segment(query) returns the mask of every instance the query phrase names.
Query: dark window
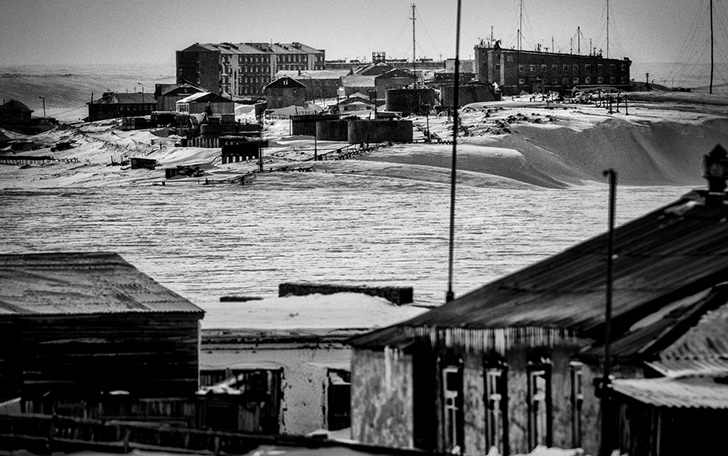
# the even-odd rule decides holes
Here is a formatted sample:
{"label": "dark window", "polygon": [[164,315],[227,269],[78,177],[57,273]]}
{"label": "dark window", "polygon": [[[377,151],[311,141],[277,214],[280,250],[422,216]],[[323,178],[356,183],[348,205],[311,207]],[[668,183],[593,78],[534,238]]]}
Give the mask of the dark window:
{"label": "dark window", "polygon": [[508,454],[508,421],[507,370],[504,364],[500,364],[486,365],[484,372],[486,417],[485,416],[486,434],[486,450],[489,451],[493,447],[497,448],[499,454]]}
{"label": "dark window", "polygon": [[519,73],[523,73],[524,71],[524,67],[523,65],[519,65],[518,68]]}
{"label": "dark window", "polygon": [[571,419],[572,431],[572,447],[577,448],[581,447],[582,441],[582,415],[583,393],[582,387],[583,371],[582,373],[583,366],[581,363],[577,362],[570,363],[571,383],[571,401],[572,415]]}
{"label": "dark window", "polygon": [[351,395],[350,374],[348,371],[331,369],[328,371],[327,400],[327,430],[337,430],[346,428],[350,426],[350,411]]}
{"label": "dark window", "polygon": [[528,370],[528,402],[529,418],[528,422],[529,446],[532,449],[538,445],[552,446],[551,419],[551,366],[548,360],[543,359],[535,363],[529,363]]}

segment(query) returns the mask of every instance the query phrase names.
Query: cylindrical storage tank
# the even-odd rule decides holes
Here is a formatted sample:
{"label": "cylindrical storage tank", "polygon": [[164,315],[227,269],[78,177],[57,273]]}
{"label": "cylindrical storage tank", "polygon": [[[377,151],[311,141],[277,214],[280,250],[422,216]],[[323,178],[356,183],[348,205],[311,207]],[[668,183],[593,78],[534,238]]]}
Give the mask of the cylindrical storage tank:
{"label": "cylindrical storage tank", "polygon": [[364,144],[388,142],[409,143],[413,141],[413,125],[412,121],[404,120],[352,120],[348,122],[348,144]]}
{"label": "cylindrical storage tank", "polygon": [[316,123],[320,121],[329,120],[335,120],[339,119],[339,115],[323,115],[312,114],[308,115],[296,115],[290,117],[291,123],[291,135],[299,135],[314,136],[316,133]]}
{"label": "cylindrical storage tank", "polygon": [[319,140],[342,141],[348,141],[348,120],[326,120],[324,121],[320,121],[316,123],[316,138]]}
{"label": "cylindrical storage tank", "polygon": [[425,106],[429,105],[431,108],[435,103],[435,93],[433,89],[427,88],[417,88],[413,89],[401,88],[396,89],[387,89],[385,95],[385,110],[390,111],[401,112],[404,117],[413,114],[418,114],[426,110]]}

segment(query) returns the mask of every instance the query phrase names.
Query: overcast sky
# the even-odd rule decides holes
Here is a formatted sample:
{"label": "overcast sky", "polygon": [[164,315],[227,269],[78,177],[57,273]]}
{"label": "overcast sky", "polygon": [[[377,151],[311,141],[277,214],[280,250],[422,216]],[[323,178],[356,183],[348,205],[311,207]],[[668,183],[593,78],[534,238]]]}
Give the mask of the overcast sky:
{"label": "overcast sky", "polygon": [[[173,69],[176,51],[198,42],[288,42],[297,41],[325,50],[327,59],[371,59],[372,51],[384,51],[391,58],[412,58],[412,40],[411,1],[385,0],[0,0],[0,65],[36,64],[139,63],[169,63]],[[642,63],[708,60],[708,0],[610,0],[609,56],[613,58],[629,57],[632,61]],[[581,31],[581,53],[588,53],[589,43],[606,54],[606,0],[523,0],[523,49],[534,49],[538,44],[562,52],[577,52],[577,26]],[[517,46],[520,2],[516,0],[463,0],[463,10],[460,59],[472,58],[474,45],[492,33],[506,47]],[[436,59],[455,56],[456,0],[415,0],[416,8],[416,56]],[[721,43],[716,58],[726,62],[727,27],[726,0],[715,0],[716,39]]]}

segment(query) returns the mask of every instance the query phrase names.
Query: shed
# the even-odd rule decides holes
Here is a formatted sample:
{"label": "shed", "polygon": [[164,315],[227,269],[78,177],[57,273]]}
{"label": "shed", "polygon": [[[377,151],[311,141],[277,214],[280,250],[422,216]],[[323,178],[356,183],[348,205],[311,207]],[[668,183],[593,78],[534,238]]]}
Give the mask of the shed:
{"label": "shed", "polygon": [[717,449],[725,447],[725,430],[728,426],[728,370],[723,377],[698,377],[643,379],[620,379],[613,382],[610,396],[617,411],[615,418],[618,431],[618,447],[620,454],[626,454],[646,456],[680,456],[688,454],[714,454]]}
{"label": "shed", "polygon": [[0,398],[5,399],[21,396],[32,397],[48,393],[79,396],[121,390],[144,397],[181,395],[194,393],[198,387],[199,351],[199,326],[205,312],[186,299],[161,285],[113,252],[61,252],[51,253],[0,255],[0,386]]}
{"label": "shed", "polygon": [[30,123],[32,110],[23,103],[17,100],[11,99],[0,106],[0,125],[5,126],[10,126],[25,125]]}

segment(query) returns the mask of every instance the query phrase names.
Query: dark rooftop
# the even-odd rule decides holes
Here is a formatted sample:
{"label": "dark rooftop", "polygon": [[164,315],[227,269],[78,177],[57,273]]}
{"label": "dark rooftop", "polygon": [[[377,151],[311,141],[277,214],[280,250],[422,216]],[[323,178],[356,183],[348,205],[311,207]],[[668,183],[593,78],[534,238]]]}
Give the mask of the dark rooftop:
{"label": "dark rooftop", "polygon": [[0,255],[0,318],[11,316],[72,314],[141,313],[199,313],[202,318],[203,311],[186,299],[159,284],[135,268],[116,253],[104,252],[87,253],[71,252],[60,253],[16,254]]}

